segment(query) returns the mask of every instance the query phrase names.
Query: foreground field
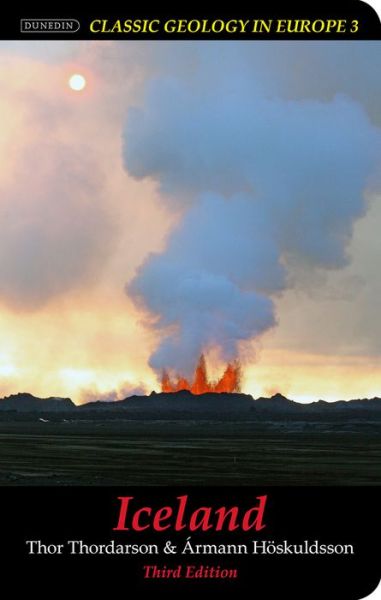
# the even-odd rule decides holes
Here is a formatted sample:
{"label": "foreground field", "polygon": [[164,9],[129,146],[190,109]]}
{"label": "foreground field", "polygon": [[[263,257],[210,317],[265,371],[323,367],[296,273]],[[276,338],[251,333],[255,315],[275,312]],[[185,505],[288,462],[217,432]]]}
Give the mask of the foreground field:
{"label": "foreground field", "polygon": [[156,421],[88,422],[55,422],[0,423],[0,485],[165,485],[169,484],[220,485],[381,485],[381,423],[347,423],[341,427],[336,424],[288,423]]}

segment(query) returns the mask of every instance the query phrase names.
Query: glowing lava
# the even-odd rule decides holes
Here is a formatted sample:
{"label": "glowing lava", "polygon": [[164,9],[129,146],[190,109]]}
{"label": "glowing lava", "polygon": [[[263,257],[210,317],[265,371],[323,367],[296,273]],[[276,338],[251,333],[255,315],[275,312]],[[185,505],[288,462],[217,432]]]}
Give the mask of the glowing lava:
{"label": "glowing lava", "polygon": [[198,395],[210,392],[225,393],[240,392],[240,387],[241,371],[239,362],[235,361],[228,364],[221,378],[216,382],[209,382],[207,375],[206,364],[204,355],[201,355],[195,371],[192,383],[183,377],[178,377],[176,382],[171,380],[166,370],[164,370],[162,375],[161,386],[162,392],[170,393],[182,390],[188,390],[194,394]]}

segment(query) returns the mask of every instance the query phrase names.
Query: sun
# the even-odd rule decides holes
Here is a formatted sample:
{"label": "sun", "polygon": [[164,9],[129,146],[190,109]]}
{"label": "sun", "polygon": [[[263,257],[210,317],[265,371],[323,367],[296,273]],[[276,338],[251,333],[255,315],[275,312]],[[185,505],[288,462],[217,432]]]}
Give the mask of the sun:
{"label": "sun", "polygon": [[83,90],[86,86],[86,80],[84,76],[80,74],[76,73],[72,75],[71,75],[68,81],[68,84],[71,89],[78,92]]}

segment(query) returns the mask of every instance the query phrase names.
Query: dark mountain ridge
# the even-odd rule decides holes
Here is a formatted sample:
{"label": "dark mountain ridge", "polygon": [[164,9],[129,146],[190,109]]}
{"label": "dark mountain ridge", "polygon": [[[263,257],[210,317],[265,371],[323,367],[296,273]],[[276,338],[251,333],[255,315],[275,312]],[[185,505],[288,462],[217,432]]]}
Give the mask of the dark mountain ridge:
{"label": "dark mountain ridge", "polygon": [[45,399],[36,397],[28,393],[20,393],[0,399],[0,411],[33,412],[70,412],[78,414],[91,413],[121,413],[125,415],[148,417],[176,416],[183,413],[190,417],[200,415],[246,415],[253,418],[257,415],[267,416],[286,415],[293,416],[302,415],[324,415],[344,413],[348,416],[370,413],[381,413],[381,399],[377,397],[370,399],[357,399],[346,401],[327,402],[322,400],[305,404],[291,400],[278,393],[269,398],[261,397],[255,400],[251,395],[240,393],[208,393],[200,395],[194,395],[188,391],[185,390],[173,393],[157,393],[153,392],[148,396],[133,396],[114,402],[96,401],[77,406],[68,398],[50,397]]}
{"label": "dark mountain ridge", "polygon": [[0,400],[0,410],[8,411],[29,412],[65,412],[75,410],[76,406],[70,398],[61,398],[57,397],[41,398],[36,397],[29,393],[19,393],[17,394],[11,395]]}

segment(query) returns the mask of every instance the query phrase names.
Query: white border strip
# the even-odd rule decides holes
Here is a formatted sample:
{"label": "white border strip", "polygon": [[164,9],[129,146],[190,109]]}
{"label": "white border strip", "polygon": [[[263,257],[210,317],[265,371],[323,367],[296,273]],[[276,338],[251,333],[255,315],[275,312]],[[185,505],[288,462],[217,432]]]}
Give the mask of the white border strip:
{"label": "white border strip", "polygon": [[380,581],[376,589],[370,594],[361,600],[380,600],[381,598],[381,581]]}
{"label": "white border strip", "polygon": [[364,3],[369,5],[370,6],[377,12],[378,16],[380,19],[381,21],[381,0],[368,0],[365,2]]}

